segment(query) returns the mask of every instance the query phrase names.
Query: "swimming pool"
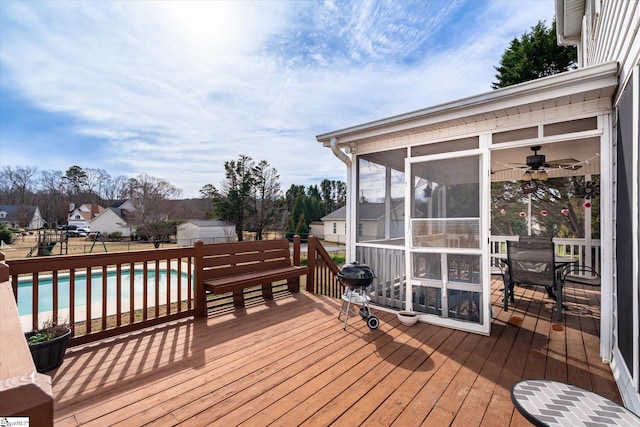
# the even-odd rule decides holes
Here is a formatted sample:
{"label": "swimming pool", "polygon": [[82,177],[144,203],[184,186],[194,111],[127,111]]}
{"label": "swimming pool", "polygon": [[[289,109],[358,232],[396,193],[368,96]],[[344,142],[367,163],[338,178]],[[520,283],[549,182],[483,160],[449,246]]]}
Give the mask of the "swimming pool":
{"label": "swimming pool", "polygon": [[[51,278],[41,277],[38,281],[38,313],[46,313],[53,311],[53,283]],[[31,315],[32,311],[33,283],[29,279],[18,283],[18,311],[20,316]],[[75,307],[85,306],[87,302],[87,286],[86,273],[76,273],[74,289]],[[58,309],[63,310],[69,308],[70,292],[70,282],[68,276],[59,276],[58,281]],[[101,304],[103,297],[102,272],[91,274],[91,304]],[[113,302],[117,297],[117,271],[110,271],[107,273],[106,300]],[[134,270],[134,300],[142,300],[144,288],[144,270]],[[120,272],[121,280],[121,302],[128,303],[130,296],[130,273],[127,269]],[[150,268],[147,272],[147,297],[151,302],[155,298],[156,288],[156,271]],[[176,300],[178,285],[178,272],[172,269],[169,273],[169,288],[172,295],[172,300]],[[166,296],[167,286],[167,271],[162,269],[158,271],[159,291]],[[187,296],[188,288],[188,273],[182,273],[180,283],[182,299]]]}

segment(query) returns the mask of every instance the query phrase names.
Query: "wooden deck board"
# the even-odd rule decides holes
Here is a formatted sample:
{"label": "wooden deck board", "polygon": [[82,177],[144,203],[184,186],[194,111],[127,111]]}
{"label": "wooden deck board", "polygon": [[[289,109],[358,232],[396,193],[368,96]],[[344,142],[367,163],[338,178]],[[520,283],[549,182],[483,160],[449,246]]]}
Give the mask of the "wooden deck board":
{"label": "wooden deck board", "polygon": [[56,426],[101,425],[244,425],[248,426],[285,425],[458,425],[529,425],[510,403],[510,385],[521,378],[548,378],[576,384],[621,403],[610,368],[599,359],[599,288],[570,284],[566,290],[566,309],[560,324],[552,314],[553,302],[544,296],[544,289],[516,286],[516,300],[506,313],[502,307],[501,281],[493,285],[493,319],[491,336],[476,335],[420,323],[410,328],[400,324],[393,313],[372,309],[382,322],[378,330],[371,331],[357,314],[350,318],[346,332],[337,318],[340,301],[301,292],[199,320],[184,320],[68,350],[64,365],[53,373]]}

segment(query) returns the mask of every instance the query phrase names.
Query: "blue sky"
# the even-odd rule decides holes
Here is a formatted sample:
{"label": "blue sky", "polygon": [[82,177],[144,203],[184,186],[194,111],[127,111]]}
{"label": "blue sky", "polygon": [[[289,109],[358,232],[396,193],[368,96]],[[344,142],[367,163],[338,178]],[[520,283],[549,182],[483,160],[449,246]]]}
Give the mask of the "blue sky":
{"label": "blue sky", "polygon": [[246,154],[256,161],[265,160],[278,170],[283,191],[291,185],[318,185],[323,178],[347,180],[344,165],[315,140],[315,135],[490,91],[499,59],[513,37],[519,37],[542,19],[550,25],[554,15],[554,0],[285,1],[36,1],[1,0],[0,5],[0,167],[32,166],[42,170],[66,170],[73,165],[106,170],[112,177],[145,174],[164,179],[183,190],[182,197],[196,197],[205,183],[219,186],[224,177],[224,162]]}

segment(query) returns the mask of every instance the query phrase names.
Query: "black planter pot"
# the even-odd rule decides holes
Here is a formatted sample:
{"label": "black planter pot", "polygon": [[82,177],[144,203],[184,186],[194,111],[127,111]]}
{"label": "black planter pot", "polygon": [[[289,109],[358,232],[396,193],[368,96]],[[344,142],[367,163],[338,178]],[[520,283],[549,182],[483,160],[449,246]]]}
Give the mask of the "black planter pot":
{"label": "black planter pot", "polygon": [[[33,344],[29,344],[29,348],[38,373],[44,373],[56,369],[62,364],[70,336],[72,330],[68,330],[64,335],[55,338],[51,340],[40,343]],[[34,332],[25,333],[26,339],[35,334]]]}

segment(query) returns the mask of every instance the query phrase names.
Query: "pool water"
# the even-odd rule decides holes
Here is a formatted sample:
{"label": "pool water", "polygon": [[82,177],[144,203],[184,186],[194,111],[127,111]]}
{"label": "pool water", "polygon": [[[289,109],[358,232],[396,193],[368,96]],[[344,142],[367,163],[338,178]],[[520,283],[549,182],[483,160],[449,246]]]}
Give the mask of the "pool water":
{"label": "pool water", "polygon": [[[52,280],[40,278],[38,282],[38,313],[53,311],[53,299]],[[31,281],[19,282],[18,289],[18,311],[20,316],[30,315],[32,311],[32,304],[33,286]],[[75,274],[75,307],[87,305],[86,284],[86,274]],[[58,277],[58,309],[69,309],[69,290],[70,286],[69,277]],[[103,298],[102,279],[102,273],[91,274],[91,304],[100,304]],[[117,288],[117,272],[107,272],[106,301],[115,301]],[[144,272],[140,270],[134,270],[134,299],[142,299],[144,282]],[[130,298],[130,271],[121,271],[121,298],[123,302]],[[151,302],[155,295],[156,271],[150,269],[147,273],[147,295]],[[178,277],[178,272],[173,270],[169,272],[170,278],[170,288],[173,301],[177,295]],[[159,291],[165,293],[167,284],[167,270],[159,270]],[[181,284],[183,298],[187,295],[188,277],[187,273],[182,273]]]}

